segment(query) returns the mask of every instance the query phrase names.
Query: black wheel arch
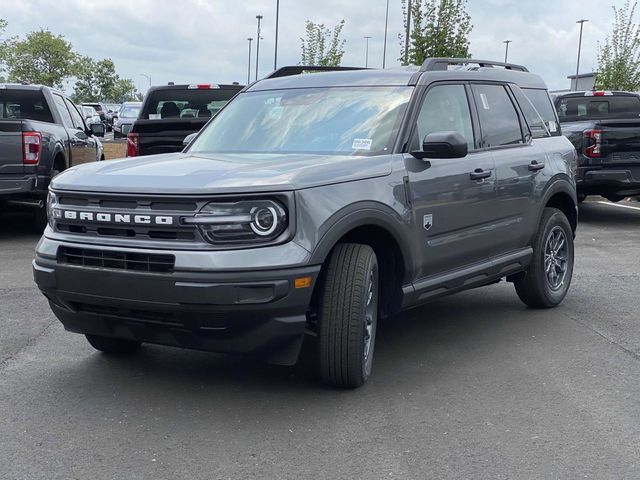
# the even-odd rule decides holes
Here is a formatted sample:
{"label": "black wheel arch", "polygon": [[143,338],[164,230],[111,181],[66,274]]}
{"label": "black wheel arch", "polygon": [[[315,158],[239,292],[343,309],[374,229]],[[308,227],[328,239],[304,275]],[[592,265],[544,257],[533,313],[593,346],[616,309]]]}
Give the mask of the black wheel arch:
{"label": "black wheel arch", "polygon": [[553,178],[549,183],[543,194],[541,202],[542,208],[539,209],[537,223],[540,223],[545,207],[551,207],[556,208],[562,211],[567,217],[572,228],[574,236],[576,232],[578,224],[578,202],[577,193],[575,185],[568,176],[561,174]]}
{"label": "black wheel arch", "polygon": [[360,204],[353,205],[336,213],[328,224],[311,256],[310,264],[324,264],[337,244],[344,243],[361,243],[371,246],[374,250],[379,262],[381,281],[390,287],[382,290],[380,304],[383,315],[394,313],[400,307],[403,285],[410,283],[415,267],[414,256],[411,248],[409,227],[398,213],[386,206],[375,202],[365,202]]}

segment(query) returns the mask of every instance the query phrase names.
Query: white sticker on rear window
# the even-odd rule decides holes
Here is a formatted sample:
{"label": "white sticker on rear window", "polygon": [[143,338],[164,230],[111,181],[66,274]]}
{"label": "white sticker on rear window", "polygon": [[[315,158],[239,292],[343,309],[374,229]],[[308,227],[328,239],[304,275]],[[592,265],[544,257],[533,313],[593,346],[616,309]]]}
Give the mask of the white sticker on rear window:
{"label": "white sticker on rear window", "polygon": [[483,107],[486,110],[490,110],[489,102],[485,93],[481,93],[480,95]]}
{"label": "white sticker on rear window", "polygon": [[149,120],[157,120],[161,119],[161,114],[157,114],[157,113],[155,114],[149,114]]}
{"label": "white sticker on rear window", "polygon": [[353,151],[354,150],[371,150],[372,143],[372,139],[354,139],[352,146]]}
{"label": "white sticker on rear window", "polygon": [[548,122],[549,130],[551,133],[555,133],[557,130],[557,126],[555,121],[550,121]]}

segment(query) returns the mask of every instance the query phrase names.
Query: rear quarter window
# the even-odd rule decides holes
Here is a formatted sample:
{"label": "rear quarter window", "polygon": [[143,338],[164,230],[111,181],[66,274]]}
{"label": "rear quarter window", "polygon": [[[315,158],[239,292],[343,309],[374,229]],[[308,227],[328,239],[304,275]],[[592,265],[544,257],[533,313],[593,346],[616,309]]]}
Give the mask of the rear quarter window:
{"label": "rear quarter window", "polygon": [[0,119],[15,120],[30,120],[50,123],[54,123],[53,116],[42,91],[28,90],[0,89]]}
{"label": "rear quarter window", "polygon": [[531,105],[535,108],[536,113],[542,118],[548,131],[551,136],[560,136],[561,132],[558,123],[558,118],[552,101],[547,91],[543,89],[537,89],[523,88],[522,91],[529,101]]}

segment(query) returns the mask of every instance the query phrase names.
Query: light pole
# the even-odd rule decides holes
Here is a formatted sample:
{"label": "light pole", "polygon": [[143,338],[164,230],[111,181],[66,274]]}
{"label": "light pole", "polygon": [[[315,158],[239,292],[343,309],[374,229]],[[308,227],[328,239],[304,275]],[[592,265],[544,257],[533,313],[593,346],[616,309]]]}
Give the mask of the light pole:
{"label": "light pole", "polygon": [[250,77],[251,75],[251,58],[252,44],[253,38],[249,37],[247,40],[248,40],[249,47],[248,52],[249,50],[248,59],[248,68],[247,81],[247,85],[251,83]]}
{"label": "light pole", "polygon": [[503,42],[505,45],[505,56],[504,63],[507,63],[508,58],[508,54],[509,44],[513,42],[510,40],[506,40]]}
{"label": "light pole", "polygon": [[411,16],[412,0],[407,0],[407,22],[406,27],[405,48],[404,63],[408,65],[409,46],[410,28]]}
{"label": "light pole", "polygon": [[382,68],[384,69],[386,65],[386,55],[387,37],[388,27],[389,5],[389,0],[386,0],[386,4],[385,25],[384,33],[383,52],[383,63]]}
{"label": "light pole", "polygon": [[140,75],[148,79],[149,84],[149,88],[151,88],[152,85],[151,78],[150,76],[142,73]]}
{"label": "light pole", "polygon": [[583,28],[584,23],[590,21],[586,19],[582,19],[575,22],[580,24],[579,44],[578,47],[577,63],[576,70],[575,87],[575,91],[577,91],[578,87],[578,83],[579,67],[580,63],[581,47],[582,40]]}
{"label": "light pole", "polygon": [[369,46],[369,39],[373,38],[370,36],[365,36],[363,37],[366,41],[365,62],[365,68],[368,68],[368,64]]}
{"label": "light pole", "polygon": [[278,45],[278,41],[279,21],[279,8],[280,0],[276,0],[276,14],[275,35],[275,43],[274,64],[274,70],[278,69],[277,68]]}
{"label": "light pole", "polygon": [[259,49],[260,43],[261,21],[264,17],[262,15],[258,15],[256,16],[257,22],[257,27],[256,50],[256,61],[255,74],[255,78],[256,82],[258,80],[259,60]]}

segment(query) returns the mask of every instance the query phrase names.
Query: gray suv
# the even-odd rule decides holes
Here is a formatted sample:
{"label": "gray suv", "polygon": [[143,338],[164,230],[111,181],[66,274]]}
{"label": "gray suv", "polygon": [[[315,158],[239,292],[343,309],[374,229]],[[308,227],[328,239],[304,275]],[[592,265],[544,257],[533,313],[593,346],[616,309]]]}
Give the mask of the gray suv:
{"label": "gray suv", "polygon": [[574,261],[573,240],[577,224],[574,147],[563,135],[543,80],[517,65],[462,59],[430,59],[420,68],[393,70],[343,70],[306,74],[312,67],[286,67],[245,88],[213,118],[183,152],[85,165],[69,169],[52,180],[48,201],[49,225],[38,245],[33,267],[36,282],[67,331],[83,333],[96,349],[113,354],[132,353],[144,342],[220,352],[253,354],[278,364],[294,364],[304,340],[315,353],[323,381],[338,387],[359,387],[371,375],[377,320],[445,295],[506,280],[514,283],[517,294],[529,308],[548,308],[560,304],[569,289]]}

